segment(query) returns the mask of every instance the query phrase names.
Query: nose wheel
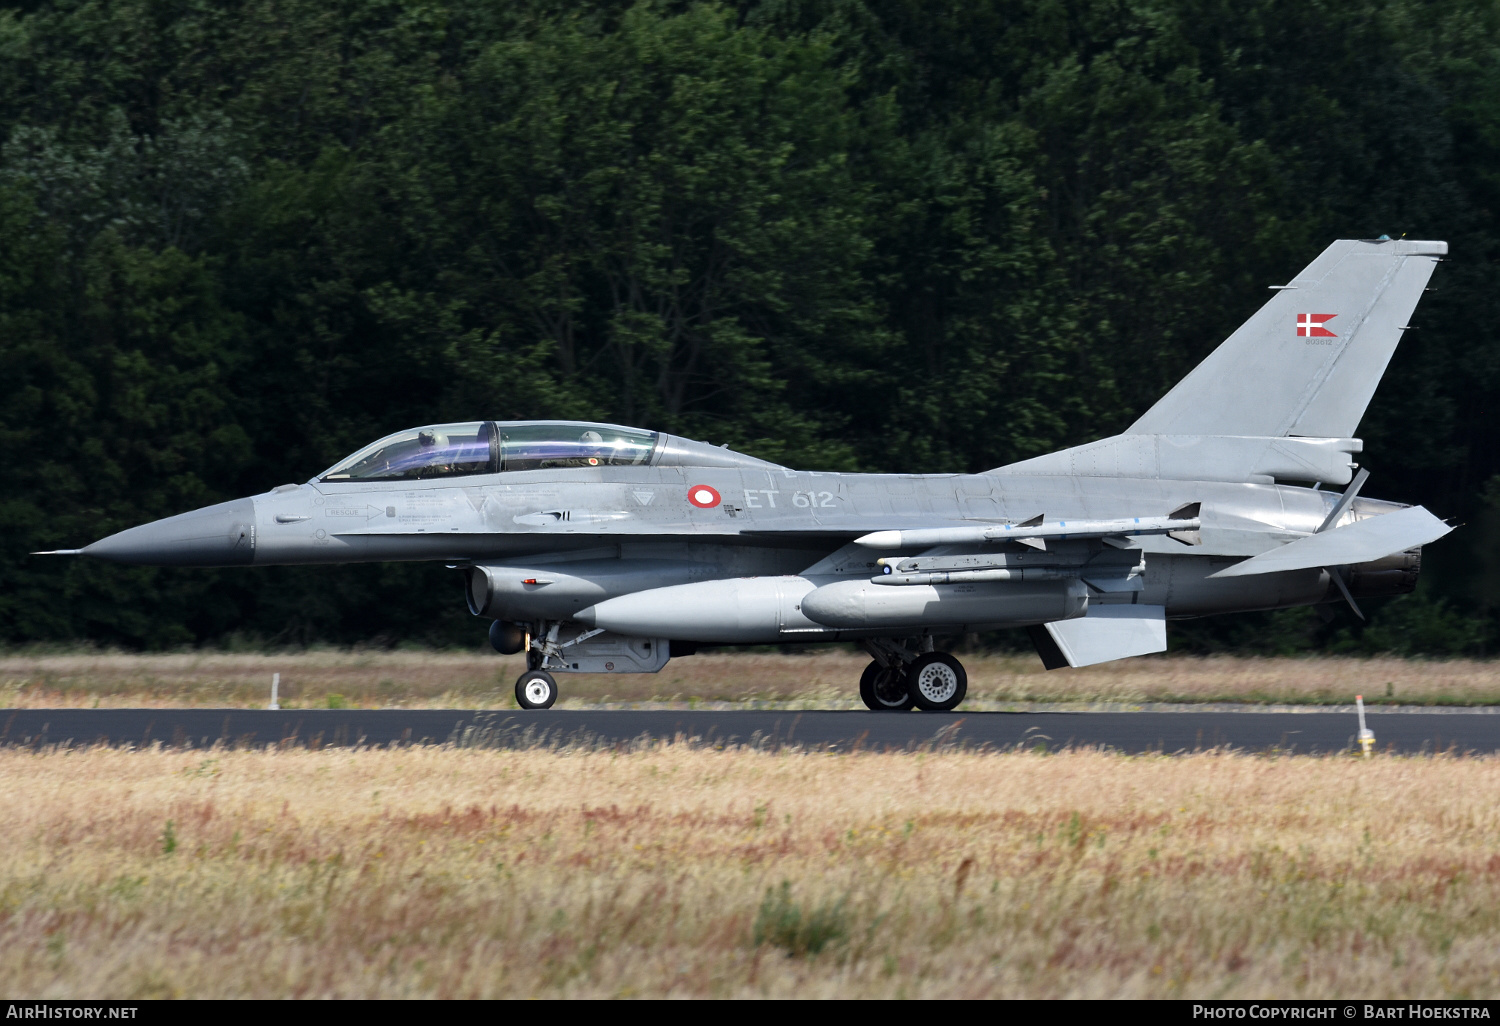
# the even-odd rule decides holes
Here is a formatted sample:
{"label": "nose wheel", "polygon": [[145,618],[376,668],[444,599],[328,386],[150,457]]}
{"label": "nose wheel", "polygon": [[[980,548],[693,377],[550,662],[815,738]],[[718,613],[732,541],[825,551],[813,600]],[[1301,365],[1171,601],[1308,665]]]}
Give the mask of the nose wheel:
{"label": "nose wheel", "polygon": [[555,702],[558,696],[558,688],[555,680],[548,672],[538,669],[529,669],[518,678],[515,688],[516,700],[522,709],[549,709]]}

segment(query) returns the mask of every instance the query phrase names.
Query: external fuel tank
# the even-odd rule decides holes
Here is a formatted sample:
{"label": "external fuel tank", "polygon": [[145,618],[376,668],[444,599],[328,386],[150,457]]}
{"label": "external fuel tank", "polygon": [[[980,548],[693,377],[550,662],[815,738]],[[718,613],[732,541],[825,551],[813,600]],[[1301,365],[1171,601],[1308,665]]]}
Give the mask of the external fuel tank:
{"label": "external fuel tank", "polygon": [[864,581],[825,577],[783,576],[704,581],[648,590],[608,599],[575,613],[575,621],[623,634],[669,637],[675,640],[732,643],[768,643],[791,640],[831,640],[839,636],[877,635],[904,628],[969,630],[1028,625],[1081,616],[1087,611],[1087,588],[1081,581],[1019,582],[890,587]]}

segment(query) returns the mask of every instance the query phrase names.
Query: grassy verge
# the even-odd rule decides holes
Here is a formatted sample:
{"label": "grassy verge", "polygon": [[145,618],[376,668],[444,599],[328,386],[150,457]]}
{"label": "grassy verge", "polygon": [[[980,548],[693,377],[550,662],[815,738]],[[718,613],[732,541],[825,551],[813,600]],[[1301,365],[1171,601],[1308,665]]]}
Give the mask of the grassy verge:
{"label": "grassy verge", "polygon": [[1220,754],[1134,758],[1088,751],[1060,753],[795,754],[659,745],[633,751],[465,750],[175,752],[0,750],[8,828],[0,838],[0,991],[32,997],[946,996],[1339,997],[1495,997],[1500,962],[1500,759],[1271,758]]}
{"label": "grassy verge", "polygon": [[[471,653],[315,651],[280,655],[194,653],[162,655],[89,654],[0,656],[0,707],[177,706],[264,706],[273,672],[280,672],[282,705],[293,707],[514,707],[512,684],[523,667],[520,658]],[[1466,660],[1210,658],[1158,657],[1128,660],[1080,670],[1043,671],[1035,656],[964,655],[970,677],[968,709],[1007,708],[1056,703],[1129,705],[1154,702],[1291,704],[1296,705],[1347,704],[1359,692],[1372,704],[1483,705],[1500,703],[1500,663]],[[849,651],[823,650],[794,655],[719,653],[676,659],[657,675],[561,675],[562,707],[593,704],[755,702],[810,708],[858,708],[857,679],[868,658]]]}

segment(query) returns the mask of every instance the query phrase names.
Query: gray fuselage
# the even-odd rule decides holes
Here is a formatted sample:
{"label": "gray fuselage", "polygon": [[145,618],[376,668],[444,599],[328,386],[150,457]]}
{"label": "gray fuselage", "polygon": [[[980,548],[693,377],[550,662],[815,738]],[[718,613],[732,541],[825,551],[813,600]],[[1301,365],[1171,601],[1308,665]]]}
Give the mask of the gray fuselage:
{"label": "gray fuselage", "polygon": [[[135,528],[94,544],[89,554],[126,561],[186,565],[276,565],[405,560],[525,567],[567,562],[591,568],[596,579],[615,569],[616,585],[584,590],[574,597],[535,586],[532,615],[521,594],[502,611],[518,619],[565,619],[598,598],[687,581],[800,575],[871,531],[959,523],[1017,523],[1043,513],[1048,520],[1105,519],[1161,513],[1188,502],[1201,503],[1201,544],[1189,546],[1163,535],[1131,539],[1145,561],[1141,591],[1093,598],[1165,606],[1168,616],[1179,617],[1317,603],[1330,598],[1330,576],[1321,568],[1222,580],[1206,579],[1217,570],[1316,531],[1331,509],[1338,493],[1286,485],[1016,475],[886,475],[796,471],[762,466],[568,467],[396,482],[315,480]],[[825,574],[877,574],[876,554],[856,552]],[[1361,498],[1340,522],[1402,508],[1397,504]],[[631,574],[654,563],[667,570],[638,579]],[[1045,558],[1022,550],[1016,558]]]}

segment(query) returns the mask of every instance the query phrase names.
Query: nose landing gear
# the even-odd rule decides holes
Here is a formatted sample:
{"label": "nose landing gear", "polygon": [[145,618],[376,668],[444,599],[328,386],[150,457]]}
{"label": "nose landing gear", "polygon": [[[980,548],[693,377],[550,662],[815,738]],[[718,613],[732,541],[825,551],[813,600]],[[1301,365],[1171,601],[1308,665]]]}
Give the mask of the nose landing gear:
{"label": "nose landing gear", "polygon": [[[523,709],[534,710],[550,708],[557,701],[559,690],[555,678],[545,669],[550,659],[560,656],[561,647],[558,643],[560,623],[536,624],[536,633],[527,633],[527,669],[516,681],[515,694],[518,705]],[[587,633],[582,637],[592,636]]]}

